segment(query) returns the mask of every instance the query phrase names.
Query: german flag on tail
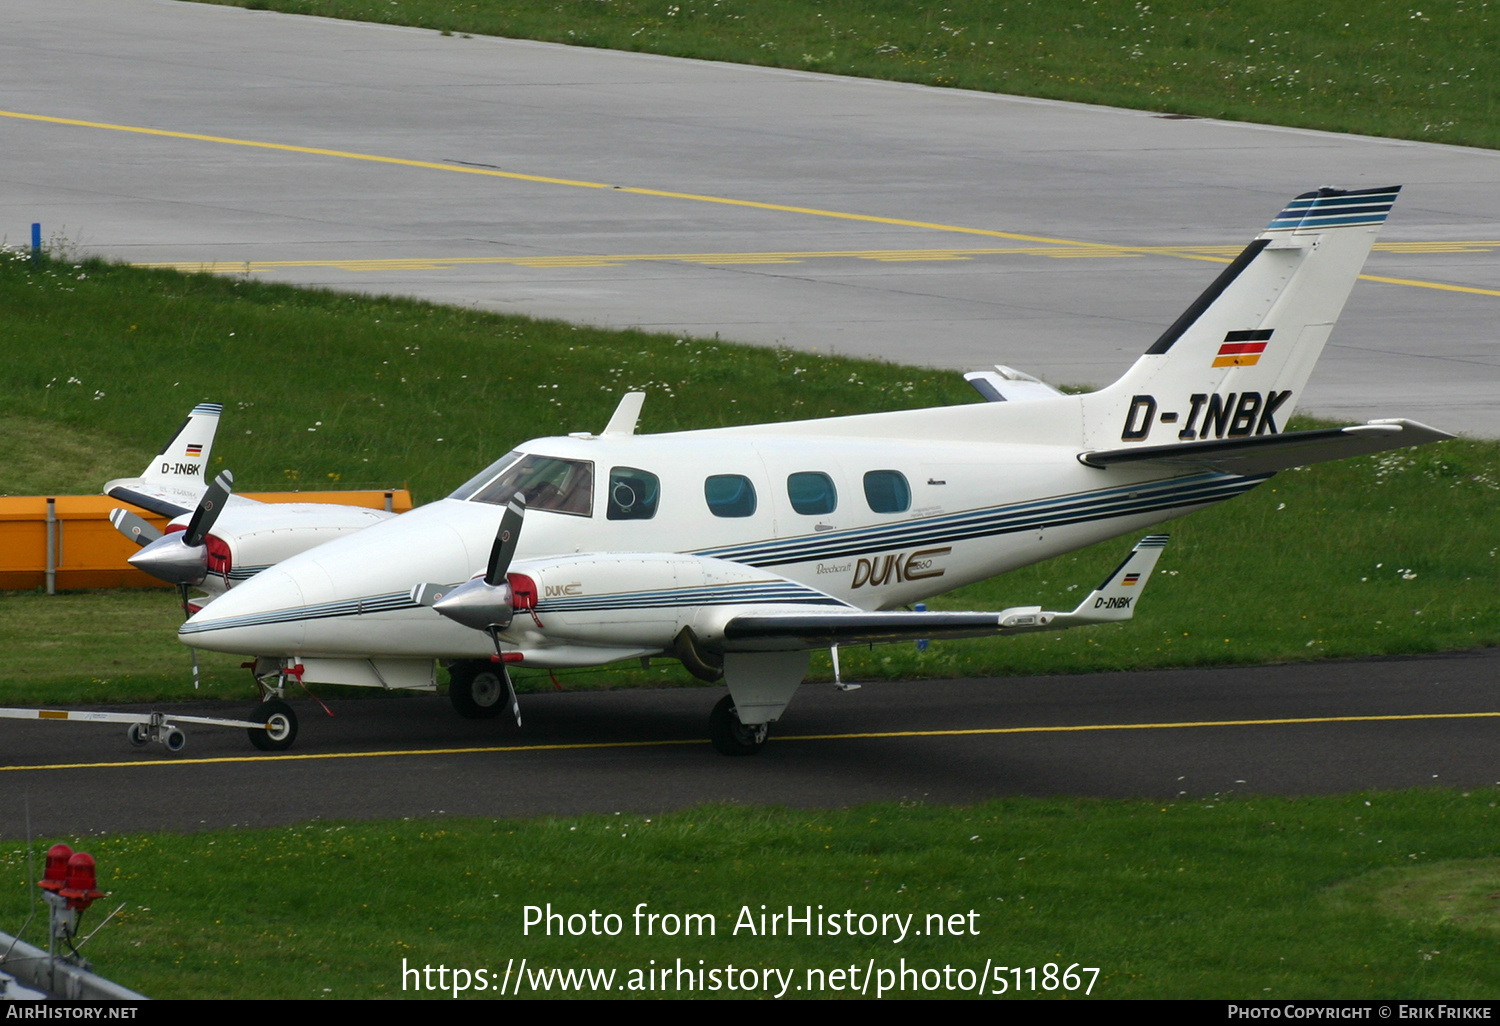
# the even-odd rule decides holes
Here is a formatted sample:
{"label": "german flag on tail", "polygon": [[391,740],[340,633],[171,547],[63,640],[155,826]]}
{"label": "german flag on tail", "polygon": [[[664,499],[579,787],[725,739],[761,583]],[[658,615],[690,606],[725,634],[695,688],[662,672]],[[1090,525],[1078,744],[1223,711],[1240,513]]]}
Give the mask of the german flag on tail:
{"label": "german flag on tail", "polygon": [[1212,362],[1212,367],[1252,366],[1256,364],[1264,351],[1274,329],[1229,331]]}

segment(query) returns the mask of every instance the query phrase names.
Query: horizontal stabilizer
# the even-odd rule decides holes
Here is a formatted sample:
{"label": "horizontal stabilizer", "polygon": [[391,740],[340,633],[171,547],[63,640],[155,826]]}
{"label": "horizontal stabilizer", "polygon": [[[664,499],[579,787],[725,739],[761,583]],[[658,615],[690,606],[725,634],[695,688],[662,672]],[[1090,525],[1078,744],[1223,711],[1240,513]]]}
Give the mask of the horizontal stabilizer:
{"label": "horizontal stabilizer", "polygon": [[1077,457],[1084,465],[1101,468],[1125,464],[1173,465],[1196,470],[1208,469],[1243,475],[1272,473],[1293,467],[1363,455],[1452,438],[1450,434],[1411,420],[1376,420],[1363,425],[1280,434],[1084,452]]}
{"label": "horizontal stabilizer", "polygon": [[135,489],[111,482],[106,488],[105,494],[122,502],[126,502],[160,516],[171,519],[187,514],[193,509],[193,504],[185,505],[171,499],[186,500],[190,494],[184,490],[173,490],[169,500],[167,491],[144,484],[137,479]]}
{"label": "horizontal stabilizer", "polygon": [[994,371],[972,371],[964,374],[964,379],[989,402],[1021,402],[1060,396],[1065,394],[1033,376],[1003,365],[996,365]]}
{"label": "horizontal stabilizer", "polygon": [[1150,535],[1142,539],[1105,582],[1071,612],[1045,611],[1038,606],[1016,607],[997,612],[923,612],[905,611],[871,612],[854,609],[831,611],[824,608],[735,616],[724,627],[725,648],[730,651],[776,650],[927,639],[954,639],[1052,630],[1129,619],[1169,536]]}

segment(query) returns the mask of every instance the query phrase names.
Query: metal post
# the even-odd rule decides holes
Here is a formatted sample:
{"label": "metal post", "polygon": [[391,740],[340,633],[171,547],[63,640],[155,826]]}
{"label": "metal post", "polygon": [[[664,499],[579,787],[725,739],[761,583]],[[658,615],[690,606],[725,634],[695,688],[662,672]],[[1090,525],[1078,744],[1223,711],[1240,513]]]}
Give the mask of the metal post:
{"label": "metal post", "polygon": [[40,223],[33,223],[31,227],[32,258],[34,262],[40,262],[42,254],[41,241],[41,227]]}
{"label": "metal post", "polygon": [[393,512],[393,491],[386,490],[384,494],[384,507],[387,512]]}
{"label": "metal post", "polygon": [[57,532],[56,499],[49,496],[46,501],[47,505],[46,526],[46,592],[50,596],[55,595],[55,588],[57,561]]}

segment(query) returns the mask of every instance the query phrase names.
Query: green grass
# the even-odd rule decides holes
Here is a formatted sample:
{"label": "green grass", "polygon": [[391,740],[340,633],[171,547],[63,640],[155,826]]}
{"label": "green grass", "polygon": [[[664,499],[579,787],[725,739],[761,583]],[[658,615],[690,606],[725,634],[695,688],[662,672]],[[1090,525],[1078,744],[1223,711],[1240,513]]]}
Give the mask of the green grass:
{"label": "green grass", "polygon": [[447,34],[486,34],[1052,98],[1138,109],[1487,147],[1500,147],[1500,83],[1490,69],[1500,43],[1500,12],[1477,0],[1428,5],[1379,0],[1330,8],[1283,0],[1260,0],[1252,4],[1148,4],[1133,0],[1079,0],[1047,4],[1025,0],[945,0],[941,5],[910,0],[655,0],[458,0],[209,0],[256,8],[431,28]]}
{"label": "green grass", "polygon": [[[410,484],[419,502],[437,498],[524,438],[603,426],[623,390],[647,389],[641,429],[654,431],[976,401],[957,374],[635,332],[615,332],[389,299],[370,299],[247,281],[107,265],[0,262],[0,458],[0,492],[94,491],[106,477],[136,473],[194,403],[212,399],[228,404],[213,457],[245,489]],[[844,650],[843,669],[853,679],[1054,673],[1426,652],[1500,644],[1500,445],[1462,440],[1282,474],[1253,493],[1169,525],[1174,536],[1139,614],[1131,623],[1051,635]],[[8,702],[95,702],[192,696],[186,653],[175,640],[176,603],[166,591],[107,595],[0,595],[0,641],[8,655],[0,679]],[[1118,562],[1129,541],[1115,540],[940,597],[933,608],[1071,607]],[[690,684],[677,664],[659,660],[648,672],[629,665],[562,675],[575,687]],[[206,656],[202,695],[244,697],[247,682],[236,658]],[[551,686],[549,677],[523,678],[521,686]],[[828,676],[827,656],[818,654],[814,674]]]}
{"label": "green grass", "polygon": [[[648,432],[972,401],[975,395],[956,374],[851,360],[828,361],[799,353],[505,316],[400,299],[377,299],[239,280],[105,264],[50,262],[39,269],[14,252],[0,263],[0,426],[0,475],[27,453],[27,427],[42,423],[59,426],[70,439],[106,440],[127,464],[118,473],[135,475],[197,401],[221,401],[227,406],[214,451],[214,466],[233,466],[239,491],[407,484],[419,503],[443,496],[521,439],[603,428],[624,391],[648,391],[639,429]],[[30,488],[43,483],[29,470],[23,479]],[[0,494],[18,490],[0,477]],[[851,374],[871,379],[851,387]]]}
{"label": "green grass", "polygon": [[[1015,798],[962,809],[882,805],[824,812],[712,807],[646,818],[634,814],[520,821],[452,820],[362,824],[316,823],[277,829],[71,839],[96,857],[107,898],[88,916],[86,928],[123,901],[126,910],[85,949],[107,976],[156,998],[353,998],[402,996],[401,964],[503,972],[511,958],[532,968],[631,970],[657,965],[791,969],[804,984],[807,970],[858,967],[983,970],[983,965],[1099,967],[1095,998],[1374,999],[1409,998],[1494,999],[1500,992],[1492,898],[1463,899],[1477,910],[1453,916],[1453,891],[1492,894],[1500,878],[1493,854],[1497,793],[1492,790],[1285,799],[1220,796],[1171,803]],[[757,913],[821,905],[829,912],[960,915],[978,936],[766,937],[732,932],[743,906]],[[558,913],[619,913],[624,928],[617,937],[523,934],[523,908],[550,903]],[[713,937],[635,937],[630,914],[641,901],[650,913],[711,913]],[[24,847],[13,841],[0,846],[0,921],[14,930],[26,914]]]}

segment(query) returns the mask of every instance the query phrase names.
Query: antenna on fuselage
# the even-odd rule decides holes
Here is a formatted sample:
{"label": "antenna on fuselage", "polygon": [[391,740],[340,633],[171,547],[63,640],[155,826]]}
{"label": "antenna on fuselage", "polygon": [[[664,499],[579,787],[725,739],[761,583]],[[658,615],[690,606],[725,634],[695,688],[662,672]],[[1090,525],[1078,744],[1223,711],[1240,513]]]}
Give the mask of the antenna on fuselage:
{"label": "antenna on fuselage", "polygon": [[629,392],[624,395],[600,436],[628,436],[634,434],[639,416],[645,397],[645,392]]}

